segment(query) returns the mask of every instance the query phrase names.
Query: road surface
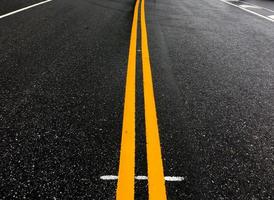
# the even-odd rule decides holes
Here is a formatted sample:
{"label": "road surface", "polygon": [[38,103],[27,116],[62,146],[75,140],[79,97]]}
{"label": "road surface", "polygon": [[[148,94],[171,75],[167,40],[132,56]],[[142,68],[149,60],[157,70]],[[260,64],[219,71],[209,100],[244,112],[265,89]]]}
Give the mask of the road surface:
{"label": "road surface", "polygon": [[57,200],[61,199],[124,200],[142,199],[159,200],[269,200],[274,198],[274,20],[274,2],[269,1],[249,0],[239,2],[220,0],[175,0],[171,1],[157,0],[124,0],[54,0],[50,1],[34,0],[0,0],[0,199],[30,199]]}

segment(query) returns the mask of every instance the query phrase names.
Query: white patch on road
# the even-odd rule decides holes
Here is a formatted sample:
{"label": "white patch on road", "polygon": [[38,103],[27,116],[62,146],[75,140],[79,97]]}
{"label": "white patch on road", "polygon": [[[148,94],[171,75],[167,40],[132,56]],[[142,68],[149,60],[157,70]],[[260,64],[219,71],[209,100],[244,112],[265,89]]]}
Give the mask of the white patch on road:
{"label": "white patch on road", "polygon": [[[176,176],[165,176],[165,181],[176,182],[184,181],[185,179],[184,177]],[[118,180],[118,176],[112,175],[103,175],[105,176],[101,176],[100,179],[103,180]],[[135,176],[135,179],[138,180],[148,180],[148,177],[146,176]]]}
{"label": "white patch on road", "polygon": [[105,180],[117,180],[118,178],[118,176],[112,175],[104,175],[106,176],[101,176],[100,179]]}
{"label": "white patch on road", "polygon": [[135,179],[138,180],[147,180],[148,179],[147,176],[136,176]]}
{"label": "white patch on road", "polygon": [[4,18],[17,13],[24,11],[37,6],[47,3],[52,1],[54,0],[48,0],[35,4],[31,5],[15,11],[5,14],[0,16],[0,19]]}
{"label": "white patch on road", "polygon": [[245,8],[250,8],[257,9],[261,9],[263,8],[255,5],[240,5],[240,7]]}
{"label": "white patch on road", "polygon": [[274,20],[274,15],[269,15],[271,16],[267,16],[270,18]]}
{"label": "white patch on road", "polygon": [[241,7],[241,5],[238,5],[234,4],[227,0],[219,0],[221,1],[232,6],[236,7],[245,11],[249,13],[253,14],[257,16],[265,19],[269,21],[274,22],[274,19],[270,18],[267,16],[262,15],[253,11],[246,9],[248,8]]}
{"label": "white patch on road", "polygon": [[170,176],[166,176],[165,179],[167,181],[183,181],[186,179],[183,177]]}

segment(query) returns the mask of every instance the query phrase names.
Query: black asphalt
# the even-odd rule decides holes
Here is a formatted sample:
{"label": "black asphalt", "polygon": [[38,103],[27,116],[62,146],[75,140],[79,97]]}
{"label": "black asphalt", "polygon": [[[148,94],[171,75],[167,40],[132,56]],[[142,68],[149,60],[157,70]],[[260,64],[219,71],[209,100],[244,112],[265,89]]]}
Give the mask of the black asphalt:
{"label": "black asphalt", "polygon": [[[115,196],[116,182],[99,180],[101,175],[117,175],[118,171],[125,84],[129,42],[134,4],[134,0],[55,0],[48,3],[0,20],[0,199],[40,199],[44,200],[77,199],[114,200]],[[274,193],[274,23],[226,4],[218,0],[175,0],[171,1],[159,0],[146,0],[146,14],[150,52],[163,160],[166,176],[182,176],[186,179],[181,182],[166,182],[168,200],[273,200]],[[141,57],[139,50],[137,55],[136,162],[136,175],[146,175],[146,166]],[[0,0],[0,15],[39,2],[34,0],[18,1]],[[140,200],[147,199],[147,181],[136,181],[136,199]],[[274,2],[262,3],[256,0],[245,1],[273,9]],[[137,48],[140,49],[140,36]]]}
{"label": "black asphalt", "polygon": [[115,189],[115,182],[104,182],[99,179],[101,175],[116,174],[118,166],[123,107],[125,81],[132,14],[134,3],[130,0],[117,1],[109,0],[100,1],[90,0],[61,0],[51,2],[24,12],[11,16],[0,21],[0,86],[0,126],[1,144],[0,199],[114,199]]}
{"label": "black asphalt", "polygon": [[165,167],[165,174],[186,177],[184,183],[167,183],[169,199],[233,199],[273,199],[274,179],[274,142],[273,138],[274,128],[274,69],[274,24],[270,22],[219,1],[196,0],[198,1],[176,0],[169,2],[162,0],[148,1],[147,7],[150,50],[154,76],[159,122]]}

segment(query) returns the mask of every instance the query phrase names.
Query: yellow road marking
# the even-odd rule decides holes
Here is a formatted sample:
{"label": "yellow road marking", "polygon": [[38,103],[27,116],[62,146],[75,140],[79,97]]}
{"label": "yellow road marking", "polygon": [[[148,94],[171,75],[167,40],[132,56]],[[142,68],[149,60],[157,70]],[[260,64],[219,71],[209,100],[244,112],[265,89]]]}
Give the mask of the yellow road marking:
{"label": "yellow road marking", "polygon": [[[138,20],[139,0],[137,0],[134,11],[130,43],[127,75],[126,86],[123,121],[122,136],[120,158],[118,179],[116,195],[116,200],[134,200],[134,188],[135,166],[135,96],[136,62],[136,50],[137,36]],[[141,25],[142,57],[144,90],[145,110],[146,137],[147,147],[148,174],[149,196],[149,200],[167,200],[166,194],[165,183],[161,154],[161,150],[157,118],[153,87],[153,83],[150,62],[146,28],[144,0],[142,0],[141,11]]]}
{"label": "yellow road marking", "polygon": [[116,195],[116,200],[134,200],[134,189],[135,167],[135,96],[136,62],[136,52],[137,34],[138,18],[139,0],[137,0],[134,11],[131,36],[130,42],[127,74],[126,83],[126,87],[124,105],[123,125],[122,130],[122,137],[121,144],[120,157],[118,179]]}
{"label": "yellow road marking", "polygon": [[142,0],[141,11],[141,24],[142,56],[143,74],[145,109],[146,136],[147,148],[148,175],[149,196],[149,200],[167,200],[166,192],[162,160],[161,154],[161,150],[157,119],[156,108],[154,96],[152,75],[151,70],[147,35],[145,15],[145,0]]}

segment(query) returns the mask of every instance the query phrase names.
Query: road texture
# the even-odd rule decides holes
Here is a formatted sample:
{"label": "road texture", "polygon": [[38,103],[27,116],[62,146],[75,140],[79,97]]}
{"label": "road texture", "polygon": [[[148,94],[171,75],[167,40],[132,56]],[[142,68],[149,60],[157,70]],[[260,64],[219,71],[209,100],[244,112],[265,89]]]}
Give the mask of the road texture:
{"label": "road texture", "polygon": [[[266,14],[253,8],[254,14],[219,0],[175,0],[171,1],[157,0],[140,0],[139,5],[133,0],[54,0],[0,19],[0,199],[59,200],[63,199],[126,200],[166,200],[272,200],[274,196],[274,22],[259,16]],[[42,0],[9,1],[0,0],[0,16],[38,3]],[[245,0],[240,2],[267,8],[267,17],[274,8],[274,1]],[[121,195],[115,192],[120,187]]]}

